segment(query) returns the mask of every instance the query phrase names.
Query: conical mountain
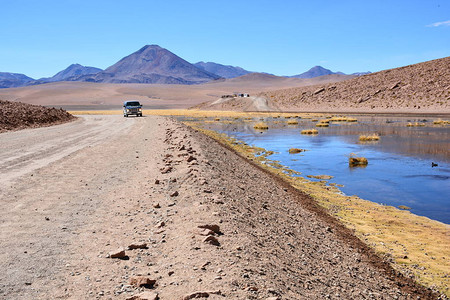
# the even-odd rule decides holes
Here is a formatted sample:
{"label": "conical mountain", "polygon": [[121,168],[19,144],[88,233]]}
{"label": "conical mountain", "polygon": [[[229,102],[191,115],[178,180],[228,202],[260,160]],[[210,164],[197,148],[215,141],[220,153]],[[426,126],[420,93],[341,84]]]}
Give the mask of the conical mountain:
{"label": "conical mountain", "polygon": [[324,68],[320,66],[315,66],[306,72],[296,75],[289,77],[298,78],[312,78],[327,75],[336,74],[338,74],[328,69]]}
{"label": "conical mountain", "polygon": [[167,50],[157,45],[148,45],[135,52],[125,57],[115,64],[109,67],[105,70],[93,76],[85,76],[82,81],[117,83],[149,83],[172,84],[195,84],[207,82],[221,77],[210,73],[197,67]]}

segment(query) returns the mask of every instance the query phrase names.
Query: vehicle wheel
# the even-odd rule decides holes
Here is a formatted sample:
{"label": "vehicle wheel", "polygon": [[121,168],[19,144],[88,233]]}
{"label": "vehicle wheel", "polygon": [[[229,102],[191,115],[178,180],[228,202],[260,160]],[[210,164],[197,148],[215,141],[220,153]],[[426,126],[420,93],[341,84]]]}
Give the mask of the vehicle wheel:
{"label": "vehicle wheel", "polygon": [[125,114],[124,117],[128,117],[129,116]]}
{"label": "vehicle wheel", "polygon": [[142,117],[142,114],[139,114],[140,117]]}

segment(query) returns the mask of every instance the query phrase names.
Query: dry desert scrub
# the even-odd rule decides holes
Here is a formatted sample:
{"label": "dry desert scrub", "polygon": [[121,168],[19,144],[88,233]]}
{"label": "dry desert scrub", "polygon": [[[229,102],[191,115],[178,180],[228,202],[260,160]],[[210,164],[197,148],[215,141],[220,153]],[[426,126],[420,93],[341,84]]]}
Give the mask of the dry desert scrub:
{"label": "dry desert scrub", "polygon": [[390,263],[393,268],[401,272],[407,277],[411,277],[421,284],[450,296],[450,276],[449,271],[450,241],[449,236],[450,226],[430,219],[412,214],[408,211],[389,206],[379,204],[362,199],[356,196],[346,196],[334,185],[327,185],[323,182],[313,182],[303,177],[289,175],[299,173],[274,162],[267,158],[267,155],[257,155],[257,153],[266,153],[263,149],[253,150],[251,146],[236,141],[225,135],[196,126],[194,128],[215,139],[219,142],[228,146],[244,157],[255,162],[265,169],[289,182],[292,186],[309,195],[320,205],[347,227],[354,230],[356,236],[375,250],[379,256]]}
{"label": "dry desert scrub", "polygon": [[367,165],[368,163],[368,162],[367,158],[363,157],[350,157],[349,160],[349,166],[351,167],[363,165]]}
{"label": "dry desert scrub", "polygon": [[326,123],[322,122],[324,123],[320,122],[316,124],[316,127],[329,127],[329,125],[330,124]]}
{"label": "dry desert scrub", "polygon": [[426,124],[417,122],[413,123],[410,122],[405,126],[410,127],[424,127],[425,125]]}
{"label": "dry desert scrub", "polygon": [[371,134],[373,135],[360,135],[359,137],[359,141],[364,141],[362,142],[369,141],[378,141],[380,140],[380,136],[376,134]]}
{"label": "dry desert scrub", "polygon": [[269,128],[267,124],[263,122],[259,122],[255,124],[254,124],[253,128],[255,129],[262,130],[267,130]]}
{"label": "dry desert scrub", "polygon": [[446,125],[450,124],[450,121],[438,119],[439,120],[434,120],[433,123],[435,125]]}
{"label": "dry desert scrub", "polygon": [[318,130],[316,129],[306,129],[304,130],[303,131],[302,129],[301,134],[312,135],[318,134]]}
{"label": "dry desert scrub", "polygon": [[289,125],[297,125],[298,124],[298,120],[297,119],[294,119],[290,120],[286,123]]}
{"label": "dry desert scrub", "polygon": [[305,149],[294,148],[290,148],[289,151],[290,154],[295,154],[300,153],[306,151]]}

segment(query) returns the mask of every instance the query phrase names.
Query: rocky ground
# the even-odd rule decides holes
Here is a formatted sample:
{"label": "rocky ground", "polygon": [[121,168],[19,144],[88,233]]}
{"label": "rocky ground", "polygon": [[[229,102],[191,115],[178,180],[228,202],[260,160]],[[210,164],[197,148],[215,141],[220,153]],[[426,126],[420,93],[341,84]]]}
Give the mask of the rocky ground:
{"label": "rocky ground", "polygon": [[259,94],[269,100],[269,105],[275,110],[338,112],[356,112],[427,113],[450,113],[450,57],[444,58],[399,68],[382,71],[340,82],[305,87],[293,88]]}
{"label": "rocky ground", "polygon": [[15,102],[0,100],[0,132],[19,129],[30,128],[59,124],[73,120],[75,117],[61,109],[51,108],[35,105],[27,104],[19,102]]}
{"label": "rocky ground", "polygon": [[[311,199],[207,137],[171,119],[159,117],[127,118],[105,115],[104,120],[115,119],[107,126],[121,129],[89,146],[11,181],[0,190],[0,243],[3,250],[0,255],[0,266],[4,271],[0,277],[0,299],[189,299],[207,297],[211,299],[418,299],[432,299],[437,297],[393,271],[347,230],[317,207]],[[24,131],[0,134],[1,145],[7,145],[20,139]],[[74,134],[70,128],[73,123],[56,126],[64,137]],[[38,134],[42,135],[51,128],[40,128]],[[12,168],[23,168],[19,163]]]}

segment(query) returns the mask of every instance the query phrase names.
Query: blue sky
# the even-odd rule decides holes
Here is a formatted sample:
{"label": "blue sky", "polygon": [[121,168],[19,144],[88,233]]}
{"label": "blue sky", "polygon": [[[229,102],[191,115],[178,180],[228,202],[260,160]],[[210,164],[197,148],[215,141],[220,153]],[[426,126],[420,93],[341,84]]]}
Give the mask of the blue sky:
{"label": "blue sky", "polygon": [[320,65],[332,70],[348,73],[363,71],[376,71],[425,61],[450,56],[450,0],[370,1],[270,1],[262,0],[218,1],[214,0],[164,1],[61,0],[57,1],[41,0],[1,0],[0,19],[0,72],[23,73],[34,78],[51,76],[73,63],[104,68],[109,66],[147,44],[158,44],[190,62],[207,61],[239,66],[249,70],[273,73],[277,75],[292,75],[301,73],[316,65]]}

